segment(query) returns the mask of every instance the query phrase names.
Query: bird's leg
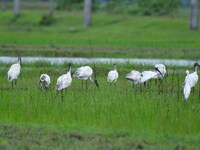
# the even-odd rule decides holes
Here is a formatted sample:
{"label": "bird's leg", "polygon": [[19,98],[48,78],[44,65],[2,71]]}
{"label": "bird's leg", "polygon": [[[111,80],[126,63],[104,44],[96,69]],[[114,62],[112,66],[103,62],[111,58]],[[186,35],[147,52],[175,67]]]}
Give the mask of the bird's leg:
{"label": "bird's leg", "polygon": [[83,88],[83,79],[82,81],[82,90]]}
{"label": "bird's leg", "polygon": [[61,90],[61,100],[63,103],[63,98],[64,98],[63,94],[63,90]]}
{"label": "bird's leg", "polygon": [[142,85],[140,83],[140,94],[142,91]]}
{"label": "bird's leg", "polygon": [[57,91],[56,90],[56,94],[54,98],[54,99],[58,96],[59,92]]}
{"label": "bird's leg", "polygon": [[153,80],[149,80],[149,84],[147,86],[149,89],[151,87],[152,81]]}
{"label": "bird's leg", "polygon": [[88,90],[87,79],[86,81],[86,90]]}
{"label": "bird's leg", "polygon": [[155,85],[157,85],[157,80],[155,80]]}
{"label": "bird's leg", "polygon": [[11,85],[12,85],[13,88],[13,80]]}
{"label": "bird's leg", "polygon": [[192,87],[192,92],[195,93],[195,89],[196,88]]}
{"label": "bird's leg", "polygon": [[161,87],[161,91],[163,92],[163,83],[162,79],[159,79]]}
{"label": "bird's leg", "polygon": [[17,85],[17,80],[15,80],[15,85]]}
{"label": "bird's leg", "polygon": [[147,87],[147,83],[145,82],[144,81],[144,86]]}

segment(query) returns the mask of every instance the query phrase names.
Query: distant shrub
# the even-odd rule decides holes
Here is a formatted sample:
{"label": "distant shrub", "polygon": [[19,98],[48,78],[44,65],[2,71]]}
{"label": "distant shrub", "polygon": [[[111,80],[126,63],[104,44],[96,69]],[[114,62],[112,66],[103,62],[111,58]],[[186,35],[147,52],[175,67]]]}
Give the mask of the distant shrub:
{"label": "distant shrub", "polygon": [[48,15],[43,15],[39,23],[41,25],[50,25],[54,22],[54,18],[52,16]]}
{"label": "distant shrub", "polygon": [[57,0],[57,9],[67,8],[76,9],[81,9],[83,6],[83,2],[85,1],[81,0]]}
{"label": "distant shrub", "polygon": [[96,10],[101,10],[106,11],[110,13],[126,13],[135,14],[137,4],[136,6],[136,0],[108,0],[105,2],[96,2]]}
{"label": "distant shrub", "polygon": [[145,15],[165,15],[173,13],[180,4],[180,0],[138,0],[137,2],[141,13]]}

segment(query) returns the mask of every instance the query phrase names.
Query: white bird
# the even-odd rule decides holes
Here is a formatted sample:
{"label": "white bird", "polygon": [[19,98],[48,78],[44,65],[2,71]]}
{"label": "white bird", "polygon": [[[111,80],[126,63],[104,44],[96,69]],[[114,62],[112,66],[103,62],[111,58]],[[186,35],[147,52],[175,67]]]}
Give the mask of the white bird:
{"label": "white bird", "polygon": [[40,85],[43,89],[47,90],[49,86],[51,81],[49,75],[45,74],[41,74],[40,79]]}
{"label": "white bird", "polygon": [[194,66],[194,72],[190,74],[189,75],[189,71],[187,69],[186,71],[186,75],[185,80],[183,86],[184,86],[183,89],[184,99],[187,101],[190,95],[191,88],[195,86],[198,81],[198,79],[197,68],[200,67],[200,65],[197,63],[195,63]]}
{"label": "white bird", "polygon": [[8,81],[11,82],[12,82],[12,87],[13,85],[13,80],[15,80],[15,84],[17,84],[17,80],[20,73],[21,65],[21,58],[19,55],[18,60],[18,62],[12,65],[11,66],[8,72]]}
{"label": "white bird", "polygon": [[96,84],[97,87],[99,87],[98,81],[97,81],[95,76],[94,78],[92,77],[93,71],[91,68],[92,67],[87,66],[83,66],[79,68],[78,68],[74,74],[73,73],[73,77],[77,78],[82,80],[82,88],[83,86],[83,80],[86,80],[86,91],[87,89],[87,81],[88,79],[92,82]]}
{"label": "white bird", "polygon": [[163,64],[156,64],[155,67],[155,71],[157,67],[157,70],[159,70],[161,74],[158,74],[157,78],[159,79],[163,79],[166,73],[167,73],[166,68],[167,67]]}
{"label": "white bird", "polygon": [[141,73],[139,71],[133,70],[131,72],[126,75],[126,79],[128,80],[133,84],[141,83]]}
{"label": "white bird", "polygon": [[109,71],[107,78],[107,81],[110,82],[116,82],[119,76],[119,75],[117,71],[117,67],[115,63],[114,65],[114,70]]}
{"label": "white bird", "polygon": [[64,74],[57,79],[56,88],[56,90],[61,91],[62,91],[66,88],[68,88],[71,84],[72,80],[71,75],[71,63],[68,64],[68,69],[66,74]]}

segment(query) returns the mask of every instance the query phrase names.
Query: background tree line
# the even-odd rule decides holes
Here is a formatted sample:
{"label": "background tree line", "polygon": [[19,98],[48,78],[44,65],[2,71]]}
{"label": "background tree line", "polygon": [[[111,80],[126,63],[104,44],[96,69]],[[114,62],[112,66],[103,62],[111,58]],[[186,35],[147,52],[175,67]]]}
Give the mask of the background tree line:
{"label": "background tree line", "polygon": [[[198,12],[199,0],[39,0],[37,1],[49,2],[49,7],[50,15],[44,17],[45,22],[54,15],[54,10],[57,9],[72,9],[83,10],[84,14],[84,26],[88,27],[89,26],[91,25],[91,13],[95,11],[101,10],[106,11],[112,13],[122,13],[146,15],[160,15],[158,16],[166,15],[170,15],[176,13],[178,7],[182,5],[186,5],[190,3],[191,9],[190,25],[191,29],[197,29],[198,25]],[[26,1],[30,3],[36,2],[33,0],[14,0],[14,16],[18,16],[20,12],[20,3],[22,3]],[[6,3],[8,2],[12,2],[12,0],[1,0],[2,10],[6,9]]]}

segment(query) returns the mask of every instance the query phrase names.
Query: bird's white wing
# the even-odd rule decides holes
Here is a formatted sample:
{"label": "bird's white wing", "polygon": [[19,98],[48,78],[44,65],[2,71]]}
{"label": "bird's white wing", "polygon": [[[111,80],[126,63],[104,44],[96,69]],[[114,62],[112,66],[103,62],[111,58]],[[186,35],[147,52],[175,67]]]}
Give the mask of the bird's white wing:
{"label": "bird's white wing", "polygon": [[152,71],[143,71],[141,77],[142,75],[141,80],[142,84],[143,83],[147,81],[152,78],[156,78],[158,74],[156,72]]}
{"label": "bird's white wing", "polygon": [[59,90],[61,90],[70,86],[72,81],[72,79],[69,71],[68,73],[61,76],[57,79],[56,89]]}
{"label": "bird's white wing", "polygon": [[115,70],[113,70],[108,73],[107,81],[110,82],[114,81],[114,82],[118,79],[118,75],[119,76],[117,71]]}
{"label": "bird's white wing", "polygon": [[40,77],[40,84],[43,88],[47,88],[50,84],[51,80],[50,82],[50,78],[49,75],[45,74],[42,74]]}
{"label": "bird's white wing", "polygon": [[57,79],[56,88],[58,90],[62,90],[63,88],[62,89],[63,85],[62,87],[63,83],[62,84],[63,80],[63,76],[61,76]]}
{"label": "bird's white wing", "polygon": [[13,64],[10,68],[8,72],[8,81],[12,81],[13,79],[17,79],[20,73],[20,64],[16,63],[18,64]]}
{"label": "bird's white wing", "polygon": [[46,81],[49,85],[51,83],[50,76],[46,75]]}
{"label": "bird's white wing", "polygon": [[186,75],[183,85],[184,87],[188,81],[189,71],[190,70],[186,70]]}
{"label": "bird's white wing", "polygon": [[196,72],[192,72],[194,73],[189,74],[186,79],[185,83],[189,85],[190,87],[194,87],[195,85],[198,81],[198,76]]}
{"label": "bird's white wing", "polygon": [[73,77],[75,77],[83,79],[87,79],[91,76],[93,72],[91,68],[89,66],[86,66],[78,68],[76,72],[74,73]]}
{"label": "bird's white wing", "polygon": [[184,87],[183,92],[185,101],[186,100],[187,101],[189,97],[191,89],[189,85],[187,84],[185,84]]}
{"label": "bird's white wing", "polygon": [[133,70],[131,72],[126,75],[126,79],[134,83],[135,84],[140,82],[141,78],[141,73],[139,71]]}

